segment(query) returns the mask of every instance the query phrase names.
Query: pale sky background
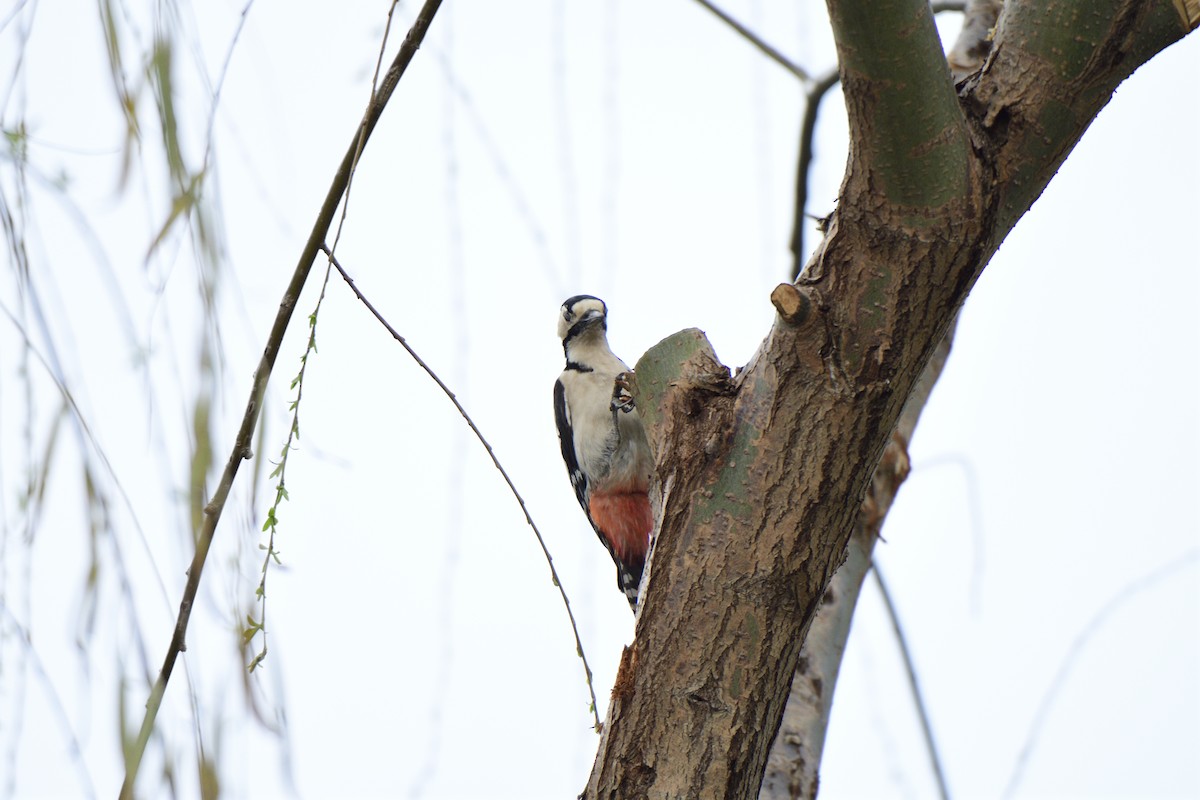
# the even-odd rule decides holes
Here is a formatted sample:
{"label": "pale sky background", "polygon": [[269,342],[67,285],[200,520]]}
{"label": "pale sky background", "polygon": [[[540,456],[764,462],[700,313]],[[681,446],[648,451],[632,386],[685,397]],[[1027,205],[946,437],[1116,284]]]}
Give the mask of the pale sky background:
{"label": "pale sky background", "polygon": [[[910,448],[914,466],[876,550],[903,618],[953,797],[1200,797],[1200,405],[1197,229],[1200,225],[1200,40],[1190,36],[1130,78],[984,273],[964,310],[953,353]],[[628,361],[682,327],[702,327],[728,366],[746,364],[771,324],[770,290],[787,275],[801,87],[694,2],[449,2],[392,100],[359,166],[337,254],[363,291],[459,396],[507,467],[546,538],[574,607],[602,706],[633,624],[610,562],[578,508],[557,452],[550,389],[562,363],[554,316],[563,298],[584,291],[609,302],[611,344]],[[266,438],[237,479],[160,719],[183,797],[195,797],[197,738],[217,762],[228,797],[565,798],[583,789],[595,751],[586,690],[564,610],[523,514],[451,405],[337,279],[328,285],[300,408],[302,437],[287,466],[288,491],[267,591],[270,656],[248,681],[261,716],[287,730],[273,735],[247,707],[239,628],[255,597],[273,459],[287,436],[289,397],[322,274],[316,269],[300,302],[266,399]],[[166,649],[190,559],[187,483],[201,325],[195,242],[179,228],[146,257],[171,208],[156,115],[141,65],[156,32],[155,13],[172,14],[180,133],[189,170],[202,165],[211,98],[245,2],[117,4],[127,84],[138,98],[144,141],[122,186],[123,133],[94,4],[0,0],[0,122],[30,135],[23,179],[7,144],[0,170],[4,206],[25,239],[30,275],[23,291],[9,250],[0,289],[0,797],[114,797],[122,775],[117,712],[122,677],[134,729],[146,696],[141,654],[156,673]],[[366,103],[388,3],[257,0],[233,49],[212,133],[222,249],[217,309],[221,351],[212,430],[218,464],[226,460],[270,323],[318,208]],[[928,798],[934,789],[893,636],[875,589],[867,584],[848,648],[821,774],[822,798]],[[727,0],[722,5],[802,65],[819,73],[834,64],[823,3]],[[824,104],[809,211],[828,212],[844,167],[845,123],[839,95]],[[23,356],[21,329],[69,387],[96,445],[60,416],[61,396],[37,356]],[[92,537],[82,465],[87,454],[111,524]],[[163,797],[161,746],[150,746],[142,794]],[[419,3],[399,8],[384,61],[390,61]],[[50,475],[36,516],[23,500],[29,475]],[[99,571],[94,595],[86,588],[93,551]]]}

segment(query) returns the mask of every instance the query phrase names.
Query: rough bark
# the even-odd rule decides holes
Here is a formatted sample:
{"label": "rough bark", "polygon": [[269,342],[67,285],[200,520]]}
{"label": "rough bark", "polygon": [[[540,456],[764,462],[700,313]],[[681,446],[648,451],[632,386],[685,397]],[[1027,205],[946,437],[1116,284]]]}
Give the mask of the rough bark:
{"label": "rough bark", "polygon": [[925,0],[829,1],[853,140],[846,175],[827,238],[796,285],[807,309],[778,318],[750,364],[731,379],[697,330],[676,334],[639,361],[637,399],[650,425],[658,472],[659,529],[633,645],[623,662],[586,796],[609,798],[754,798],[759,792],[772,736],[779,725],[801,644],[834,570],[844,557],[862,498],[911,390],[991,254],[1037,196],[1118,83],[1149,57],[1186,33],[1186,23],[1172,2],[1010,2],[1001,17],[990,57],[956,97]]}
{"label": "rough bark", "polygon": [[[816,797],[819,785],[819,769],[838,676],[862,584],[871,568],[873,548],[893,500],[908,473],[907,445],[951,348],[952,330],[939,346],[906,403],[896,429],[869,486],[849,542],[846,559],[833,576],[802,647],[783,717],[770,751],[759,800],[793,800]],[[992,36],[1004,0],[968,0],[963,11],[962,29],[946,58],[955,82],[979,69],[991,48]],[[810,89],[801,140],[793,250],[800,251],[805,223],[804,204],[815,117],[814,93]],[[778,289],[772,298],[781,316],[788,317],[800,303],[789,300],[780,308]],[[803,270],[798,251],[795,278]],[[828,80],[831,86],[837,79],[836,70]]]}
{"label": "rough bark", "polygon": [[948,357],[953,339],[953,330],[941,342],[908,399],[863,500],[848,545],[846,559],[833,575],[802,647],[783,717],[770,751],[759,800],[793,800],[816,797],[819,784],[818,773],[838,674],[861,587],[872,565],[872,553],[883,522],[900,487],[909,472],[908,446],[922,411]]}

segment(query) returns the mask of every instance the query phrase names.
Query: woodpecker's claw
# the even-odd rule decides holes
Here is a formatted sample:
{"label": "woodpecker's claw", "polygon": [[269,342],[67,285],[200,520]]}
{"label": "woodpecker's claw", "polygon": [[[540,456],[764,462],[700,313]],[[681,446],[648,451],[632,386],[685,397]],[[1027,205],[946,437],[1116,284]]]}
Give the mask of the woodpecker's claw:
{"label": "woodpecker's claw", "polygon": [[635,405],[631,390],[631,386],[634,379],[633,372],[623,372],[618,374],[614,380],[614,386],[611,403],[611,408],[614,412],[619,411],[627,413],[634,409]]}

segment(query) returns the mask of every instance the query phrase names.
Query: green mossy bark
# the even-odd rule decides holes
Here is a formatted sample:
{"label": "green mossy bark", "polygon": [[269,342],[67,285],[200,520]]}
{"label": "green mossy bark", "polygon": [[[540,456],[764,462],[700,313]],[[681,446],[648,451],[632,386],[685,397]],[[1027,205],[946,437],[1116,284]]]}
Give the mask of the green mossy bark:
{"label": "green mossy bark", "polygon": [[[861,133],[854,148],[871,177],[874,192],[893,206],[924,209],[941,206],[964,196],[969,189],[969,140],[927,0],[882,0],[878,2],[830,2],[830,14],[839,56],[839,72],[853,126]],[[924,217],[918,214],[913,221],[920,222]]]}

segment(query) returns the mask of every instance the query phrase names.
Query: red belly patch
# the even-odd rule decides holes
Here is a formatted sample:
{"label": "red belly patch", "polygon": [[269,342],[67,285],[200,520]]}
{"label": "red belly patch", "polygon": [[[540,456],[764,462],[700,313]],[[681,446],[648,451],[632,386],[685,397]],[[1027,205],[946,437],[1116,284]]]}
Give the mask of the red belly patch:
{"label": "red belly patch", "polygon": [[613,548],[618,558],[627,563],[643,562],[648,549],[649,539],[653,526],[653,518],[647,494],[644,490],[593,494],[589,502],[589,512],[593,521]]}

